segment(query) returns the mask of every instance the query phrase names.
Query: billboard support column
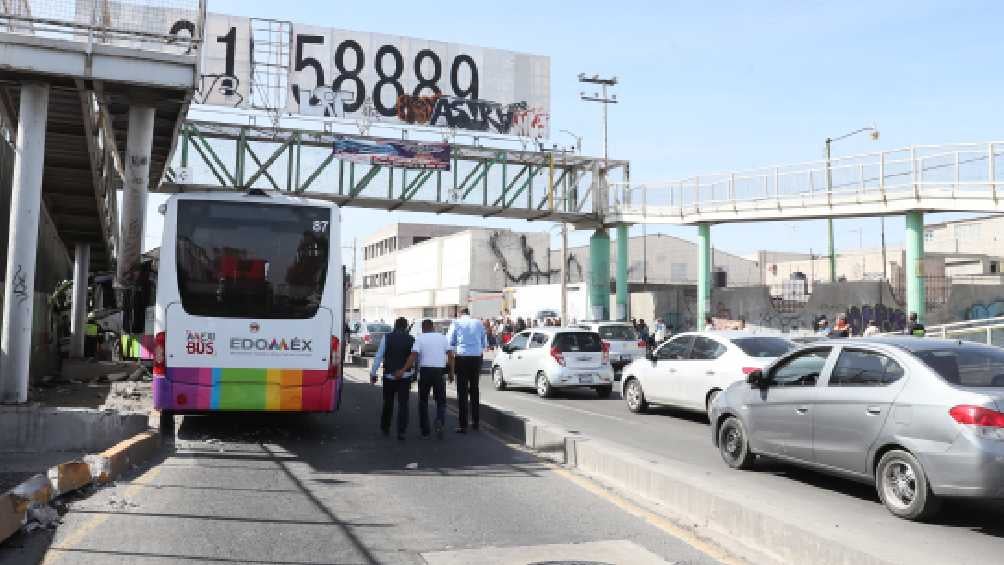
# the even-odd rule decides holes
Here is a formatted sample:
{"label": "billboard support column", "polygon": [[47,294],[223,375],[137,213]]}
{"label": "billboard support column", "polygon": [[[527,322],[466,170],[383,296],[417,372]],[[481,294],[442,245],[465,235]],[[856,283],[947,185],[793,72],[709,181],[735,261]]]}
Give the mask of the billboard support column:
{"label": "billboard support column", "polygon": [[591,317],[595,320],[608,320],[610,313],[610,238],[604,227],[596,230],[590,239],[590,266],[588,290],[590,311]]}

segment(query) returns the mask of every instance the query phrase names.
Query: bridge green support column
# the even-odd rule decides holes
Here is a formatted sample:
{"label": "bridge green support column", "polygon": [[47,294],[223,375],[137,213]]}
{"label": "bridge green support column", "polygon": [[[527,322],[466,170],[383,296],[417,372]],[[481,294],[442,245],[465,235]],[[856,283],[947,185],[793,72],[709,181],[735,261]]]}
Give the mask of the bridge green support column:
{"label": "bridge green support column", "polygon": [[629,254],[629,244],[628,225],[619,223],[616,227],[617,240],[616,263],[616,320],[627,320],[630,314],[629,301],[628,276]]}
{"label": "bridge green support column", "polygon": [[705,327],[705,318],[710,313],[711,295],[711,272],[712,266],[711,255],[710,224],[702,223],[698,225],[698,271],[697,298],[698,302],[697,309],[697,330],[711,329]]}
{"label": "bridge green support column", "polygon": [[590,240],[590,268],[588,286],[590,317],[596,320],[607,320],[610,316],[610,292],[609,288],[610,272],[610,239],[606,230],[602,228],[595,231]]}
{"label": "bridge green support column", "polygon": [[906,212],[906,269],[907,305],[908,313],[916,312],[920,323],[924,323],[926,315],[926,296],[924,276],[924,229],[923,212],[917,211]]}

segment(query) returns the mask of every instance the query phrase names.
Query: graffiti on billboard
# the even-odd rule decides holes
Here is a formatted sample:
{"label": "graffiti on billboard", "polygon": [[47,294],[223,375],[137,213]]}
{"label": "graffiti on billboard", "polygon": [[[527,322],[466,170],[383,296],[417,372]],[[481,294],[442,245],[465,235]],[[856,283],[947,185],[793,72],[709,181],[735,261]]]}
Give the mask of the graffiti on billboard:
{"label": "graffiti on billboard", "polygon": [[396,105],[396,118],[405,123],[514,135],[535,138],[543,138],[549,130],[549,113],[542,108],[530,107],[526,101],[509,104],[444,95],[416,96],[404,94],[398,97]]}

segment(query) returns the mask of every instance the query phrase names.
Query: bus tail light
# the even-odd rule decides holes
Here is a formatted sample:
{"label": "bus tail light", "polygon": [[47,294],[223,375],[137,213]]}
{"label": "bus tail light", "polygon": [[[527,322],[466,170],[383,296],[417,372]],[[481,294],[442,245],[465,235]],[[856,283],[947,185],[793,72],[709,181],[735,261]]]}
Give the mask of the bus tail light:
{"label": "bus tail light", "polygon": [[166,375],[166,332],[158,332],[155,336],[155,344],[153,356],[153,375],[162,377]]}
{"label": "bus tail light", "polygon": [[601,342],[602,358],[602,364],[608,364],[610,359],[610,354],[609,352],[610,348],[610,344],[606,341]]}
{"label": "bus tail light", "polygon": [[331,339],[329,367],[328,375],[329,379],[337,379],[340,372],[340,363],[341,359],[340,354],[340,341],[338,337],[332,335]]}
{"label": "bus tail light", "polygon": [[558,347],[551,347],[550,353],[553,359],[561,366],[565,367],[565,361],[562,353]]}

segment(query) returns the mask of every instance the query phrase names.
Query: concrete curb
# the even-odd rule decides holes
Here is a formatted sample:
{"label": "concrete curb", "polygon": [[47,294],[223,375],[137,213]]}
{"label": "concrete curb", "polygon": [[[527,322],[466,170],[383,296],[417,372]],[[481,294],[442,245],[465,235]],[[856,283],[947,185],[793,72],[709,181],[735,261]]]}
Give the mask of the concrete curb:
{"label": "concrete curb", "polygon": [[[481,403],[480,422],[528,448],[544,458],[574,469],[629,497],[639,497],[657,504],[661,513],[685,528],[726,548],[743,547],[743,552],[756,556],[754,563],[766,562],[825,565],[889,565],[887,562],[847,544],[803,527],[794,521],[785,521],[782,513],[772,513],[758,507],[751,501],[734,499],[722,492],[720,486],[666,462],[651,462],[607,442],[571,433],[540,423],[493,405]],[[457,398],[450,396],[447,401],[456,409]]]}
{"label": "concrete curb", "polygon": [[138,465],[156,453],[162,443],[160,434],[150,429],[133,436],[98,454],[84,456],[84,461],[76,460],[68,461],[49,468],[45,474],[35,475],[0,496],[0,543],[17,532],[25,523],[28,508],[33,504],[46,504],[59,497],[93,483],[108,483],[120,476],[134,465]]}

